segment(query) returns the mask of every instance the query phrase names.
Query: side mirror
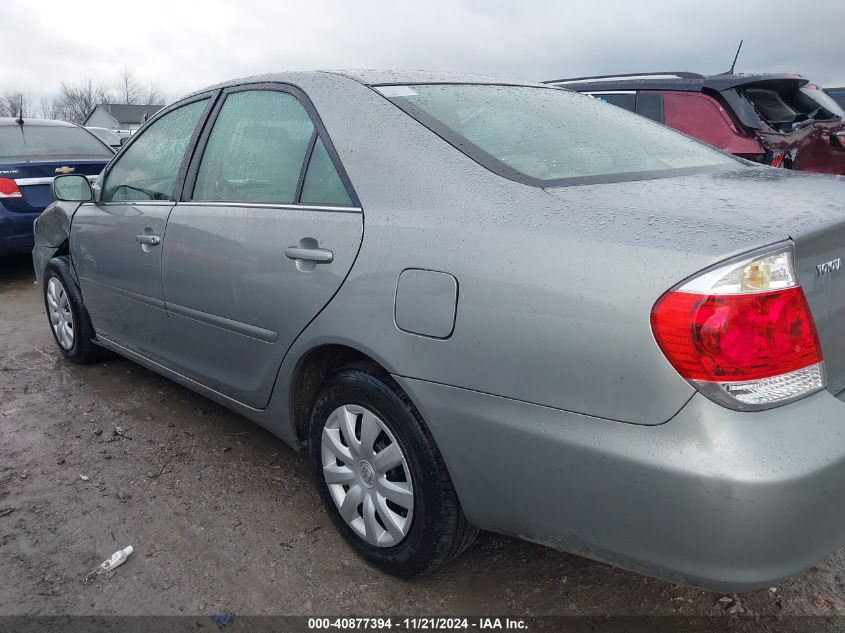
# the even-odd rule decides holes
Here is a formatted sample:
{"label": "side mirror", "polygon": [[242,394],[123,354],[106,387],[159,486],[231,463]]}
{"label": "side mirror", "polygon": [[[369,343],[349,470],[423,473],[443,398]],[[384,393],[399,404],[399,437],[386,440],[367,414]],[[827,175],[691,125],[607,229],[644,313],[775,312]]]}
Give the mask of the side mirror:
{"label": "side mirror", "polygon": [[89,202],[93,200],[93,193],[89,181],[85,176],[79,175],[62,175],[55,178],[52,184],[52,190],[55,198],[60,201],[79,202]]}

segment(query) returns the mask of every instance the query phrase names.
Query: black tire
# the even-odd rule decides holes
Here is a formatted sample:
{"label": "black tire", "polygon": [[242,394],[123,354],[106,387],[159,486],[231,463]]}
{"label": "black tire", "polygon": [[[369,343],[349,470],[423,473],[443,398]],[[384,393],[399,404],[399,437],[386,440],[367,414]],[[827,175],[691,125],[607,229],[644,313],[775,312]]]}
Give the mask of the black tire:
{"label": "black tire", "polygon": [[[105,350],[94,343],[95,334],[87,311],[84,305],[80,289],[72,274],[69,260],[67,256],[58,256],[50,260],[45,269],[42,292],[50,329],[60,353],[67,359],[79,364],[88,364],[101,359],[106,355]],[[50,309],[47,296],[49,283],[52,278],[57,279],[66,294],[73,321],[73,344],[70,349],[66,349],[59,340],[50,320]]]}
{"label": "black tire", "polygon": [[[325,381],[312,410],[309,426],[309,448],[315,480],[322,500],[335,525],[351,545],[366,561],[385,572],[401,577],[412,577],[429,573],[461,555],[475,540],[478,530],[467,522],[441,455],[421,416],[409,399],[388,374],[375,364],[363,363],[343,368]],[[414,505],[411,526],[403,540],[391,547],[379,547],[369,544],[352,529],[341,516],[324,479],[321,451],[323,429],[331,413],[337,408],[347,404],[362,406],[376,414],[396,438],[405,456],[411,476],[414,492]]]}

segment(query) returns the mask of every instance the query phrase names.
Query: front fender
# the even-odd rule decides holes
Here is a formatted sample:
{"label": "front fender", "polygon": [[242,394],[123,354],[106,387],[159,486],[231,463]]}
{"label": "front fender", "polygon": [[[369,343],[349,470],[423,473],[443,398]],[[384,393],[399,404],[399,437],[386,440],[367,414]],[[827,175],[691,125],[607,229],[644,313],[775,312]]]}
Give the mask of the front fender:
{"label": "front fender", "polygon": [[69,237],[73,215],[82,204],[78,202],[72,202],[56,201],[46,208],[34,222],[34,238],[33,261],[36,278],[41,284],[45,267],[50,260],[66,243]]}

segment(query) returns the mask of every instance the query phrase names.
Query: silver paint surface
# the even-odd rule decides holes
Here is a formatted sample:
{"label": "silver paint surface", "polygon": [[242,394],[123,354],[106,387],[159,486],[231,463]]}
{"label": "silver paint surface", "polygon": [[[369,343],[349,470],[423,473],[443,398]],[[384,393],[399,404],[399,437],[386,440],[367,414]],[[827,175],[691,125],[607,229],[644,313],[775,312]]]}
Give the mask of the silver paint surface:
{"label": "silver paint surface", "polygon": [[[845,238],[845,179],[739,164],[719,172],[661,179],[540,189],[498,177],[461,153],[364,84],[438,81],[438,75],[364,70],[356,73],[289,73],[248,78],[245,82],[283,81],[299,86],[312,99],[361,201],[362,214],[176,205],[166,226],[158,263],[134,241],[138,225],[162,227],[167,218],[99,210],[84,204],[70,227],[71,255],[101,343],[253,419],[296,447],[301,447],[289,406],[297,364],[306,354],[323,345],[346,345],[372,357],[397,378],[429,423],[469,519],[478,526],[520,536],[655,575],[731,590],[762,586],[812,565],[845,541],[842,511],[845,479],[844,404],[830,394],[845,385],[845,275],[817,276],[816,265],[840,257]],[[648,316],[657,298],[680,281],[731,256],[788,239],[795,241],[798,271],[818,327],[831,383],[829,390],[763,413],[734,413],[698,396],[668,363],[653,340]],[[454,331],[446,341],[401,331],[394,320],[398,278],[407,269],[442,271],[456,278],[459,292]],[[73,210],[53,205],[39,223],[33,257],[40,274]],[[334,253],[334,260],[306,272],[283,253],[307,236]],[[440,312],[424,313],[416,329],[440,332]],[[480,468],[480,459],[498,459],[506,466],[495,472]]]}
{"label": "silver paint surface", "polygon": [[395,301],[395,321],[398,328],[406,332],[441,339],[447,339],[454,330],[456,312],[458,301],[458,284],[456,279],[448,273],[416,269],[408,269],[401,272],[398,280]]}

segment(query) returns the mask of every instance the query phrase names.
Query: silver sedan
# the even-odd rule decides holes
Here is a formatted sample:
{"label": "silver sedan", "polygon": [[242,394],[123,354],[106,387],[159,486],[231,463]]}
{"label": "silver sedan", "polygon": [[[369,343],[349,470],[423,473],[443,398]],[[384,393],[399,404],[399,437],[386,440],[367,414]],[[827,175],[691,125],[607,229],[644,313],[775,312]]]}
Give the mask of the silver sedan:
{"label": "silver sedan", "polygon": [[93,185],[74,175],[55,179],[56,202],[37,220],[34,262],[59,352],[74,362],[91,362],[106,350],[117,352],[241,413],[310,455],[318,490],[337,528],[363,557],[389,573],[410,577],[433,570],[467,550],[479,528],[514,535],[649,574],[714,588],[738,590],[768,585],[812,565],[845,542],[845,277],[845,180],[755,166],[595,99],[551,87],[465,75],[361,71],[291,73],[253,77],[208,88],[163,109],[124,145]]}

